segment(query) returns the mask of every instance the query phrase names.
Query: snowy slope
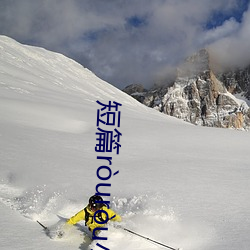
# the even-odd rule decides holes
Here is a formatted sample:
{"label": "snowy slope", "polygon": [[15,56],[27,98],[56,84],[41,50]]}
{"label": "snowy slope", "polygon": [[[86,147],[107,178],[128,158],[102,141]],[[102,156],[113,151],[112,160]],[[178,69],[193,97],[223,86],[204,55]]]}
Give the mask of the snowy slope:
{"label": "snowy slope", "polygon": [[[94,149],[96,144],[96,114],[98,107],[96,100],[103,102],[114,101],[122,103],[121,112],[121,149],[119,155],[113,155],[112,170],[120,173],[111,178],[112,185],[110,189],[112,206],[123,218],[123,226],[153,239],[174,247],[181,247],[185,250],[207,250],[218,249],[222,250],[249,249],[250,187],[249,148],[250,136],[248,132],[206,128],[193,126],[159,113],[142,105],[114,87],[98,78],[92,73],[75,62],[61,55],[39,48],[22,45],[9,38],[0,36],[0,45],[0,202],[1,222],[0,249],[101,249],[94,244],[90,243],[79,227],[73,227],[62,240],[51,240],[43,233],[41,227],[34,221],[38,219],[51,227],[59,220],[57,216],[69,217],[85,206],[89,196],[95,192],[96,184],[100,182],[96,176],[96,169],[100,166]],[[110,227],[107,233],[108,239],[103,245],[113,250],[117,249],[164,249],[159,246],[121,230]]]}

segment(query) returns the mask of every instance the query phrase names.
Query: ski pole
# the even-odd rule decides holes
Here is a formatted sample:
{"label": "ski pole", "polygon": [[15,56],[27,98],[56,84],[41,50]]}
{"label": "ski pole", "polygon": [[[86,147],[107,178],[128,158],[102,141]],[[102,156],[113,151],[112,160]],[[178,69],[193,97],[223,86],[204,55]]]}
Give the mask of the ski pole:
{"label": "ski pole", "polygon": [[166,245],[157,241],[156,241],[144,236],[130,230],[122,227],[122,229],[130,233],[143,238],[147,240],[155,243],[162,246],[172,250],[181,250],[178,248],[174,248]]}
{"label": "ski pole", "polygon": [[43,227],[45,231],[49,229],[48,228],[42,224],[42,223],[37,220],[37,223]]}

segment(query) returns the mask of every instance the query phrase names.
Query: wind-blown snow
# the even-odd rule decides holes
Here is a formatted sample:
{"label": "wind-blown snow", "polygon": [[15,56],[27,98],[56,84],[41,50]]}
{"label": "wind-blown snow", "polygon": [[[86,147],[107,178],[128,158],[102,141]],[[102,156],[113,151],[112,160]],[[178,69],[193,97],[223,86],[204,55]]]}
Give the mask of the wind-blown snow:
{"label": "wind-blown snow", "polygon": [[[94,193],[96,184],[100,182],[96,176],[96,170],[100,165],[96,158],[95,146],[96,142],[96,112],[98,108],[97,100],[104,102],[115,101],[122,103],[121,112],[121,147],[119,155],[113,155],[112,168],[113,172],[120,170],[119,174],[112,177],[110,190],[112,208],[123,217],[122,226],[172,247],[180,247],[186,250],[233,250],[237,249],[246,250],[250,249],[250,201],[249,132],[199,127],[188,124],[145,107],[124,93],[98,78],[91,72],[75,62],[61,55],[39,48],[22,45],[9,38],[0,36],[0,45],[0,198],[1,224],[0,249],[100,249],[84,235],[84,222],[68,230],[62,239],[49,239],[35,221],[38,219],[53,228],[57,223],[62,224],[57,215],[68,218],[85,206],[89,196]],[[100,243],[111,249],[141,249],[146,250],[163,248],[146,240],[110,226],[106,233],[108,240]]]}

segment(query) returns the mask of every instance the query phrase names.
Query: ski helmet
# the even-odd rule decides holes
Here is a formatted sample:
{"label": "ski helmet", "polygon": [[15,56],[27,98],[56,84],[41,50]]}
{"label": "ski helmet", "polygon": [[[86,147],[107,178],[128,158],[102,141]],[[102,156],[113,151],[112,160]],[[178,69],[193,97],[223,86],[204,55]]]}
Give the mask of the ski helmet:
{"label": "ski helmet", "polygon": [[94,195],[90,197],[89,201],[89,205],[92,210],[92,208],[95,209],[100,209],[103,205],[103,200],[101,196],[97,195]]}

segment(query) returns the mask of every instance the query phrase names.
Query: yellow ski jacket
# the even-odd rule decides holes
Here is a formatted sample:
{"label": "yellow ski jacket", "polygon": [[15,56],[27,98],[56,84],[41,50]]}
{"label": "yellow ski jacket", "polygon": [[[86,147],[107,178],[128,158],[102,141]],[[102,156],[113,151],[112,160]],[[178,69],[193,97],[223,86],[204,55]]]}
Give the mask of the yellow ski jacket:
{"label": "yellow ski jacket", "polygon": [[[69,219],[67,222],[67,224],[69,224],[73,225],[82,220],[85,220],[85,224],[89,229],[92,232],[94,228],[99,227],[104,227],[105,225],[106,224],[101,224],[102,222],[107,220],[107,216],[106,213],[108,214],[108,220],[116,221],[119,222],[121,221],[121,217],[113,211],[114,210],[109,209],[105,206],[104,206],[100,209],[105,211],[105,212],[101,212],[101,210],[99,214],[97,213],[94,220],[94,216],[95,212],[91,211],[88,206],[87,206]],[[101,222],[101,223],[97,223],[97,222]],[[86,210],[86,214],[85,212]]]}

